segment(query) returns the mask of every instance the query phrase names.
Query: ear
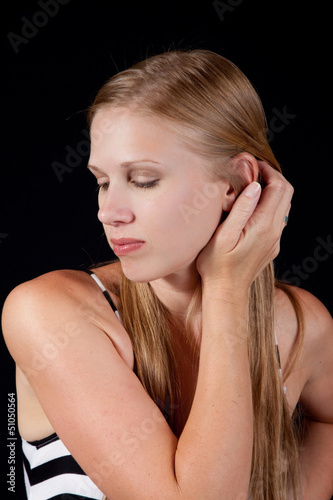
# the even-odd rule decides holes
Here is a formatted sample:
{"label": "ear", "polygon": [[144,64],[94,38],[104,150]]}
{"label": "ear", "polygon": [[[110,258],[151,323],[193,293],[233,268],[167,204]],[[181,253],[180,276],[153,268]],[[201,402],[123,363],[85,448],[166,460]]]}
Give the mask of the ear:
{"label": "ear", "polygon": [[[241,180],[242,187],[245,188],[249,184],[254,181],[258,180],[259,173],[259,169],[257,160],[251,153],[243,152],[231,158],[229,169],[233,176]],[[225,193],[223,204],[223,211],[229,212],[239,193],[240,192],[236,190],[236,186],[229,184],[228,188]]]}

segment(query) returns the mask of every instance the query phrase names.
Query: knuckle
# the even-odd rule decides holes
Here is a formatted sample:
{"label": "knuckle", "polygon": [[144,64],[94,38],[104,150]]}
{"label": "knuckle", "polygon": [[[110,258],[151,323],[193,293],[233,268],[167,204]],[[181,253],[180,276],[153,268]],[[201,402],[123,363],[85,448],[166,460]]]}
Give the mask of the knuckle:
{"label": "knuckle", "polygon": [[290,195],[293,196],[294,192],[294,188],[288,181],[287,185],[287,189]]}
{"label": "knuckle", "polygon": [[294,188],[290,182],[285,179],[284,180],[284,190],[291,194],[291,196],[294,192]]}
{"label": "knuckle", "polygon": [[288,181],[283,177],[281,176],[276,182],[276,188],[279,192],[284,193],[288,193],[290,196],[291,198],[294,193],[294,188],[289,181]]}
{"label": "knuckle", "polygon": [[261,222],[258,226],[257,231],[259,236],[263,236],[267,237],[271,229],[271,225],[268,220],[267,222],[265,219],[265,221],[261,221]]}
{"label": "knuckle", "polygon": [[276,190],[280,193],[281,193],[285,192],[287,183],[287,181],[285,181],[283,177],[278,177],[280,178],[276,179],[275,186]]}
{"label": "knuckle", "polygon": [[246,205],[241,205],[243,206],[239,206],[237,212],[239,217],[243,219],[249,217],[252,211],[251,211],[250,207]]}

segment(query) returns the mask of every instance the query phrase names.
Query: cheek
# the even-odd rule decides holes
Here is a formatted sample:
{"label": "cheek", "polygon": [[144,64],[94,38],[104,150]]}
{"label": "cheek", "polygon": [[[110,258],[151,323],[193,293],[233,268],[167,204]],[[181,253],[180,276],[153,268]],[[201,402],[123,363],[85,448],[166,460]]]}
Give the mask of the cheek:
{"label": "cheek", "polygon": [[200,239],[201,240],[209,240],[218,225],[222,215],[222,198],[220,189],[216,183],[211,183],[207,182],[199,189],[195,189],[188,198],[186,202],[181,202],[178,207],[185,225],[192,236]]}
{"label": "cheek", "polygon": [[222,213],[222,204],[220,191],[216,184],[208,183],[202,188],[198,189],[194,189],[190,192],[175,192],[166,198],[162,197],[156,205],[151,207],[150,214],[147,215],[151,222],[151,234],[158,232],[166,242],[168,248],[178,252],[183,250],[198,253],[209,240],[213,234],[219,223]]}

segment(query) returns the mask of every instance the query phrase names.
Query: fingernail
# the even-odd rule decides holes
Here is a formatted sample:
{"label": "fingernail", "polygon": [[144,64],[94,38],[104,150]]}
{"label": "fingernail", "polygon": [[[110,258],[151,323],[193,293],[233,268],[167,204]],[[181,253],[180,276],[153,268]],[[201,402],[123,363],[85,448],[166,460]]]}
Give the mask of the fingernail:
{"label": "fingernail", "polygon": [[253,182],[247,186],[244,193],[247,197],[252,198],[252,199],[257,197],[258,194],[261,189],[261,187],[259,183],[257,182]]}

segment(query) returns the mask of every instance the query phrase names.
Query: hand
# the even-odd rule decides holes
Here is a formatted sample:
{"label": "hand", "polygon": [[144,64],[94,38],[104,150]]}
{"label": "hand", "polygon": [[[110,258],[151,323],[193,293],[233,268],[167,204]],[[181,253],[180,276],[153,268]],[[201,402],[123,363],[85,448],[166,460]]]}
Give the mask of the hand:
{"label": "hand", "polygon": [[253,182],[246,187],[236,200],[226,220],[218,227],[210,241],[199,254],[196,261],[197,269],[202,279],[203,284],[232,289],[240,287],[247,290],[258,275],[279,253],[281,234],[286,224],[284,217],[289,214],[293,192],[293,188],[279,172],[262,161],[257,161],[263,179],[266,185],[260,198],[261,189],[258,183]]}

